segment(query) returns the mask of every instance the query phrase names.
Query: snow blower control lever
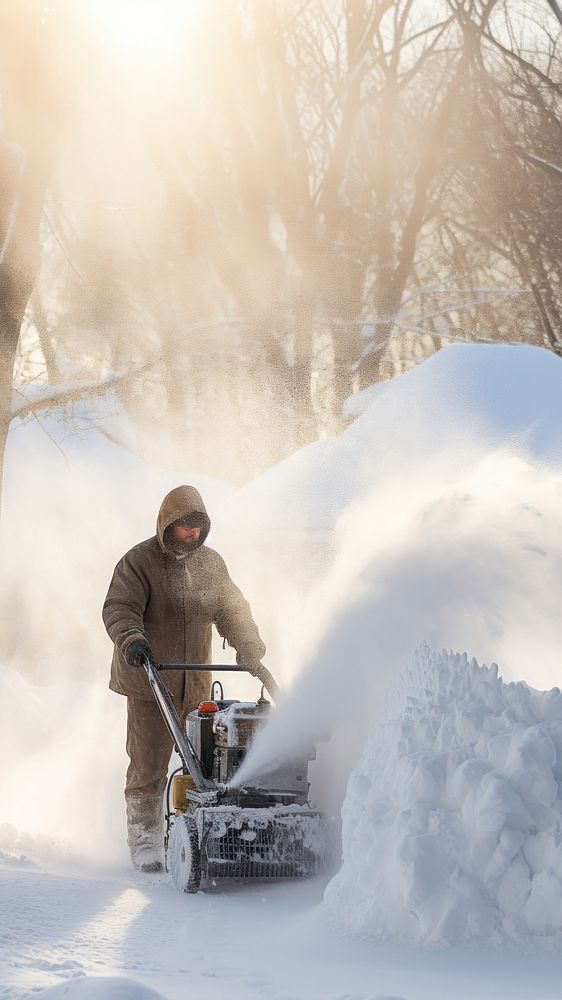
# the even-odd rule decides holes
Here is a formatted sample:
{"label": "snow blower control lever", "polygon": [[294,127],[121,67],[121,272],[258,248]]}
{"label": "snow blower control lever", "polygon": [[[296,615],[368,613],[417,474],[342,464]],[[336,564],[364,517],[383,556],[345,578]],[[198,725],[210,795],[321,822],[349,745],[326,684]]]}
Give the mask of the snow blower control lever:
{"label": "snow blower control lever", "polygon": [[178,664],[162,664],[157,667],[161,670],[211,671],[237,672],[235,673],[246,672],[250,673],[257,678],[273,699],[277,701],[280,693],[280,689],[269,670],[260,663],[257,669],[250,670],[246,667],[229,664],[222,665]]}
{"label": "snow blower control lever", "polygon": [[[237,781],[237,774],[256,735],[270,718],[271,704],[263,695],[264,688],[275,701],[280,691],[270,672],[261,664],[248,670],[244,666],[205,664],[156,664],[146,657],[142,664],[165,723],[181,760],[181,766],[170,775],[166,796],[166,863],[177,888],[192,893],[202,884],[213,885],[225,879],[299,878],[316,873],[322,865],[325,852],[325,833],[323,816],[308,801],[308,762],[315,757],[314,751],[296,753],[295,759],[253,778],[250,785]],[[220,698],[201,702],[188,716],[184,728],[161,672],[169,670],[228,672],[250,672],[262,685],[262,695],[256,703],[224,698],[220,683]]]}

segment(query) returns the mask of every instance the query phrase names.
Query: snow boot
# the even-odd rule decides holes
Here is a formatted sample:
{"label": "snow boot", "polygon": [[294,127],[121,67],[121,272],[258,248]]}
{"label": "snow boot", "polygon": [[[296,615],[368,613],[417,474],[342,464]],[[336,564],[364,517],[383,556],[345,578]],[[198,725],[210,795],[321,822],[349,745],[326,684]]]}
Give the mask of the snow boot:
{"label": "snow boot", "polygon": [[161,795],[156,796],[142,796],[128,797],[126,801],[127,815],[128,843],[132,862],[135,868],[144,872],[162,871],[164,867],[163,803]]}

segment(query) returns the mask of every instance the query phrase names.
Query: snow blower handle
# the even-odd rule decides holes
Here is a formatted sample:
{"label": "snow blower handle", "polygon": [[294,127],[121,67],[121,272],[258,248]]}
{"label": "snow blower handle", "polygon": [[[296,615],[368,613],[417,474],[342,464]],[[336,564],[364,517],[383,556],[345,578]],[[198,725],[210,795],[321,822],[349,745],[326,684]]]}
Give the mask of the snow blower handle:
{"label": "snow blower handle", "polygon": [[243,665],[223,664],[163,664],[157,664],[158,671],[165,670],[204,671],[215,672],[247,672],[256,677],[268,692],[275,702],[277,702],[280,694],[280,689],[272,675],[268,669],[260,663],[250,668]]}

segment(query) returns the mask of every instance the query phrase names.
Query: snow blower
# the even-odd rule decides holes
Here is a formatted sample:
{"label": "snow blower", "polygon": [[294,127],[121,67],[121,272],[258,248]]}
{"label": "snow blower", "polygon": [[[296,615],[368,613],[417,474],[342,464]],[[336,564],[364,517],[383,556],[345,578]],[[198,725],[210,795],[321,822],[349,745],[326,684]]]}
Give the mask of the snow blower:
{"label": "snow blower", "polygon": [[272,707],[264,692],[276,700],[279,688],[268,670],[261,665],[257,678],[263,686],[257,703],[225,699],[222,685],[218,680],[213,683],[210,700],[203,702],[189,714],[184,731],[171,697],[160,674],[160,670],[221,671],[243,671],[244,667],[228,665],[170,664],[156,665],[145,659],[143,667],[182,764],[169,778],[166,794],[166,824],[165,843],[166,867],[178,889],[191,893],[232,880],[276,880],[300,878],[316,874],[322,866],[325,853],[325,833],[323,815],[308,804],[308,762],[316,757],[313,749],[299,756],[296,760],[260,777],[247,786],[235,787],[232,782],[257,732],[267,721]]}

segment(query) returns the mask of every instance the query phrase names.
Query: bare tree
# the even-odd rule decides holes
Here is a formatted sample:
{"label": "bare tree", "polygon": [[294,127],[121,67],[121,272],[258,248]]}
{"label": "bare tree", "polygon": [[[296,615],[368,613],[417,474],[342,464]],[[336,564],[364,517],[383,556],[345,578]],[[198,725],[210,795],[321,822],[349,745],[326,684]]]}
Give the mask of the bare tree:
{"label": "bare tree", "polygon": [[[560,161],[561,44],[543,0],[521,5],[498,0],[441,0],[422,9],[412,0],[254,0],[205,6],[192,24],[189,56],[168,66],[165,79],[135,111],[140,136],[130,159],[142,160],[147,189],[127,213],[81,215],[66,208],[64,195],[50,213],[65,255],[66,295],[54,327],[41,321],[40,294],[35,323],[48,349],[53,339],[77,355],[88,336],[94,338],[100,368],[124,374],[133,342],[144,375],[122,382],[123,402],[136,419],[160,427],[204,466],[211,439],[213,455],[230,478],[242,480],[301,445],[343,425],[342,402],[357,386],[367,385],[451,339],[525,340],[558,350],[560,300],[560,204],[556,166]],[[126,94],[115,93],[102,114],[127,116]]]}
{"label": "bare tree", "polygon": [[69,119],[75,83],[76,55],[67,43],[70,18],[69,6],[62,0],[47,8],[38,0],[7,0],[0,9],[0,90],[2,114],[0,123],[0,498],[4,452],[12,411],[12,379],[21,325],[40,268],[40,225],[44,199],[61,135]]}

